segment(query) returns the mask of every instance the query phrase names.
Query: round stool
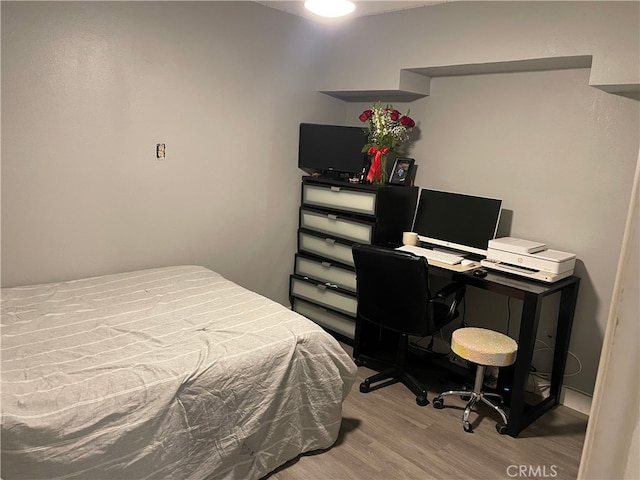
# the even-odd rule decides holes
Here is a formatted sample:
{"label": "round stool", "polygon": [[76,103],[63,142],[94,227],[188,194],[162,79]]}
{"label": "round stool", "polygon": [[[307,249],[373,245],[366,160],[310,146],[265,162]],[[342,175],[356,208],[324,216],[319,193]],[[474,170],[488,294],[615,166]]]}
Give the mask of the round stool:
{"label": "round stool", "polygon": [[458,391],[447,391],[442,393],[432,401],[434,407],[440,409],[444,407],[444,396],[453,395],[470,396],[462,417],[463,428],[467,432],[472,432],[472,427],[468,419],[472,408],[479,400],[493,408],[501,417],[503,422],[496,425],[497,431],[502,434],[506,433],[508,420],[504,411],[501,407],[494,403],[488,398],[497,398],[502,405],[503,400],[500,395],[493,393],[484,393],[482,389],[485,371],[487,366],[503,367],[511,365],[515,362],[517,351],[517,343],[509,337],[496,331],[480,328],[469,327],[456,330],[452,333],[451,349],[456,355],[477,365],[474,388],[472,392],[462,390]]}

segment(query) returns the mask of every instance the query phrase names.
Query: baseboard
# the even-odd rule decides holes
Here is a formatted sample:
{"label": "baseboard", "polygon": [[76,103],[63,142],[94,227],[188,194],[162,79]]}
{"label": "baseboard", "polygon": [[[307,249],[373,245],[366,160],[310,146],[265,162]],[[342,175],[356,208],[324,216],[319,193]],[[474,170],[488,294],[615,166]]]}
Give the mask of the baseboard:
{"label": "baseboard", "polygon": [[565,406],[588,416],[590,413],[592,400],[592,396],[586,394],[566,387],[563,387],[560,394],[559,403]]}

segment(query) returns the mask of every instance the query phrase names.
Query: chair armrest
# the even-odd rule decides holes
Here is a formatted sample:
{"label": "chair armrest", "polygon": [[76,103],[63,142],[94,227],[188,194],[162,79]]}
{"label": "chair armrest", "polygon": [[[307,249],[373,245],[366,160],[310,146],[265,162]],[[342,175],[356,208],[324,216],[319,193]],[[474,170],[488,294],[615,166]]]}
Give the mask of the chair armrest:
{"label": "chair armrest", "polygon": [[441,300],[445,299],[454,294],[461,295],[459,294],[464,294],[466,288],[464,284],[454,282],[450,283],[439,290],[434,294],[433,298]]}
{"label": "chair armrest", "polygon": [[458,307],[464,297],[466,286],[460,283],[452,282],[436,292],[432,298],[432,301],[436,301],[440,303],[446,303],[445,301],[452,296],[454,297],[449,307],[449,311],[447,316],[450,320],[456,317]]}

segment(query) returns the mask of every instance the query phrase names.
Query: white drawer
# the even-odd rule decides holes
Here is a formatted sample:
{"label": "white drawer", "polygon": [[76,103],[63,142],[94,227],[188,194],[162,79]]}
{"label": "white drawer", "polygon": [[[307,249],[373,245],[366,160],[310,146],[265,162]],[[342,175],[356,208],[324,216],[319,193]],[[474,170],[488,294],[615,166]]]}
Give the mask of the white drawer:
{"label": "white drawer", "polygon": [[303,184],[303,204],[338,209],[351,212],[371,215],[375,215],[377,193],[373,191],[372,192],[352,190],[338,186],[328,186]]}
{"label": "white drawer", "polygon": [[355,297],[317,283],[298,278],[291,276],[291,296],[301,298],[351,316],[355,317],[357,313],[357,301]]}
{"label": "white drawer", "polygon": [[371,243],[373,235],[373,224],[345,218],[334,214],[308,210],[309,209],[300,209],[300,227],[317,231],[341,238],[362,243]]}
{"label": "white drawer", "polygon": [[311,277],[313,279],[336,285],[341,288],[354,292],[356,292],[356,276],[354,271],[349,270],[334,265],[328,262],[307,258],[296,255],[295,268],[294,273],[303,276]]}
{"label": "white drawer", "polygon": [[304,301],[297,298],[293,298],[292,309],[297,312],[318,324],[328,329],[338,333],[348,338],[355,339],[355,320],[351,318],[326,309],[315,304]]}
{"label": "white drawer", "polygon": [[299,231],[299,250],[305,252],[321,256],[331,260],[336,261],[349,266],[354,266],[351,244],[344,244],[329,238],[323,238],[315,236],[305,232]]}

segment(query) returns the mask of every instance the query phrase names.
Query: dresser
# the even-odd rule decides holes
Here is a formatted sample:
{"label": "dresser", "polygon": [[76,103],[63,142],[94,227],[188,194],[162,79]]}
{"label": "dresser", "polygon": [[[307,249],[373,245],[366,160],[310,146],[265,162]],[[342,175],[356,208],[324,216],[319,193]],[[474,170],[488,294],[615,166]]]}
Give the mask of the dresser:
{"label": "dresser", "polygon": [[353,184],[344,181],[306,176],[302,178],[301,204],[299,211],[298,246],[294,262],[294,271],[290,278],[289,292],[292,309],[312,320],[342,339],[352,342],[355,336],[355,319],[357,311],[356,280],[351,248],[354,243],[396,246],[401,244],[402,232],[411,230],[418,194],[418,187],[386,185],[382,186]]}

